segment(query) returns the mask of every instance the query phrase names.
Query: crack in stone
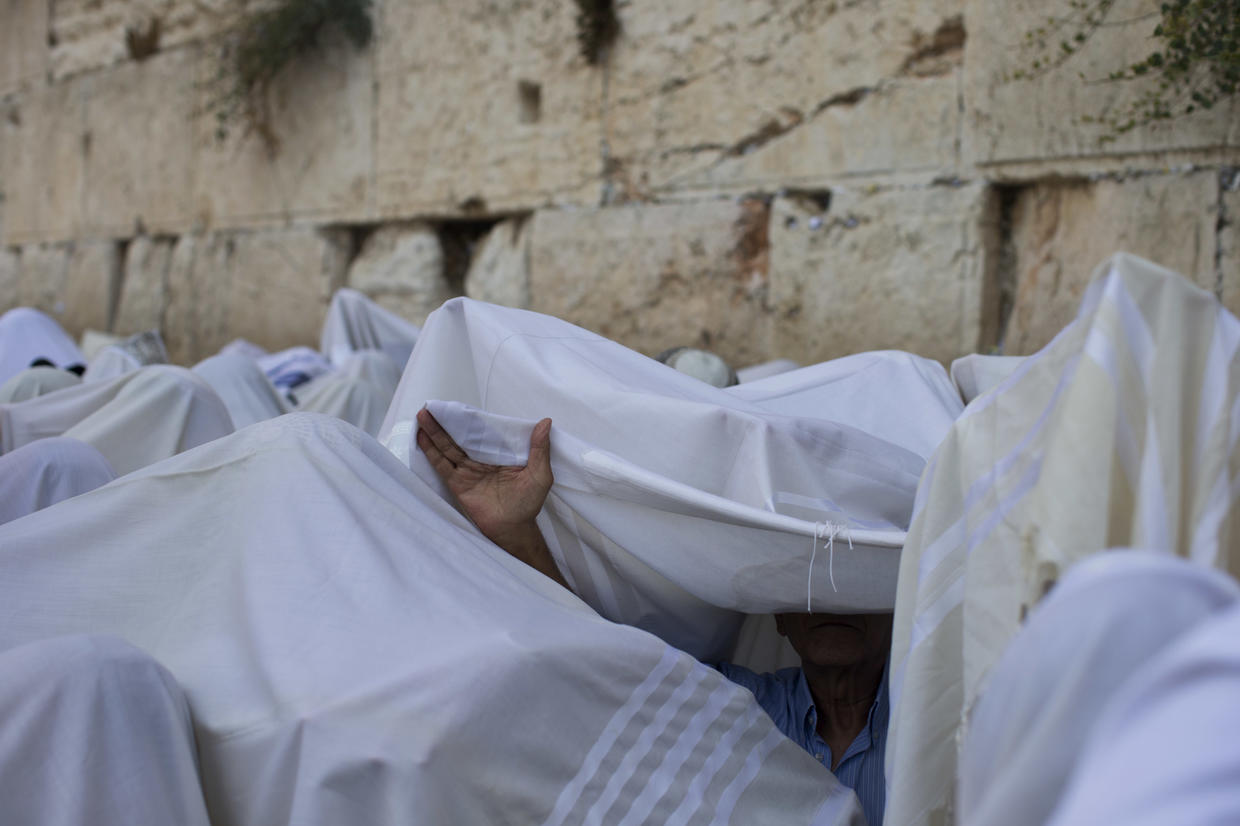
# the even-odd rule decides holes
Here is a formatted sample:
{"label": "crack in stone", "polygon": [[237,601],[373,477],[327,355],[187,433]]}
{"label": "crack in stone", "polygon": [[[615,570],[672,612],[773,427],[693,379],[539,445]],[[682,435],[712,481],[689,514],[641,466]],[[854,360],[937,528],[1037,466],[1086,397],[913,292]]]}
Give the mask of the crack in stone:
{"label": "crack in stone", "polygon": [[918,35],[914,38],[912,51],[906,58],[898,74],[903,76],[924,77],[940,76],[947,74],[960,65],[963,59],[963,50],[967,37],[962,15],[957,15],[943,21],[935,32],[930,36]]}
{"label": "crack in stone", "polygon": [[763,123],[758,129],[734,143],[724,151],[723,157],[734,157],[747,154],[784,135],[804,122],[805,118],[800,110],[790,107],[783,107],[780,113],[788,117],[784,123],[772,117]]}

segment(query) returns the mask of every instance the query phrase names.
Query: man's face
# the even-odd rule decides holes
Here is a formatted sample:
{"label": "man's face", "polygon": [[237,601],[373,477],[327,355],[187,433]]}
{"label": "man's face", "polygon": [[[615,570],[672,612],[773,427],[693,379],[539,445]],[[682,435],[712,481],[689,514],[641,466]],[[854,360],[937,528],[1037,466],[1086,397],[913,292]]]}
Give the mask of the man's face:
{"label": "man's face", "polygon": [[849,667],[873,661],[885,661],[891,645],[893,613],[873,614],[788,613],[775,615],[778,632],[786,636],[805,664],[823,667]]}

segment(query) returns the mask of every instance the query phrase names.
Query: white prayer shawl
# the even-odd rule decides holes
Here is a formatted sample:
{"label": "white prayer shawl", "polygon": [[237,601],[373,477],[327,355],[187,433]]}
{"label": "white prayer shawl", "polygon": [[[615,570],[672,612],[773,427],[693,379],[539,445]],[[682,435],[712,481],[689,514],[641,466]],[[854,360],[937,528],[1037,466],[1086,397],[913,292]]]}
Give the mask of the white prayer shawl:
{"label": "white prayer shawl", "polygon": [[135,370],[144,365],[132,354],[116,344],[103,347],[90,361],[82,377],[83,382],[97,382],[114,378]]}
{"label": "white prayer shawl", "polygon": [[89,361],[82,379],[86,382],[100,381],[114,377],[150,364],[163,364],[168,362],[167,352],[159,330],[149,330],[129,336],[104,347]]}
{"label": "white prayer shawl", "polygon": [[232,432],[233,428],[227,409],[207,384],[185,368],[155,364],[106,381],[85,383],[16,404],[0,404],[0,454],[37,440],[62,434],[93,445],[120,475]]}
{"label": "white prayer shawl", "polygon": [[360,292],[350,288],[340,288],[333,296],[321,333],[320,350],[336,368],[342,367],[352,353],[364,350],[382,350],[403,369],[419,335],[419,326],[385,309]]}
{"label": "white prayer shawl", "polygon": [[357,426],[373,436],[378,433],[401,378],[401,366],[383,351],[372,350],[353,353],[343,361],[339,369],[320,377],[297,391],[299,402],[296,409],[334,416]]}
{"label": "white prayer shawl", "polygon": [[238,353],[221,353],[200,362],[192,368],[192,372],[204,380],[214,390],[226,407],[236,429],[286,413],[291,407],[274,387],[254,360]]}
{"label": "white prayer shawl", "polygon": [[892,717],[886,756],[888,791],[886,822],[893,826],[941,822],[951,814],[956,780],[958,733],[985,677],[1049,582],[1074,562],[1107,547],[1135,546],[1170,552],[1235,573],[1240,562],[1240,482],[1240,323],[1211,296],[1174,273],[1121,253],[1100,267],[1074,322],[999,385],[967,408],[925,469],[901,565],[893,638],[891,685]]}
{"label": "white prayer shawl", "polygon": [[257,363],[277,389],[284,392],[295,391],[307,382],[332,371],[332,365],[319,353],[307,347],[297,346],[257,358]]}
{"label": "white prayer shawl", "polygon": [[1006,356],[971,354],[952,361],[950,372],[951,379],[966,404],[999,384],[1016,370],[1026,358],[1022,356]]}
{"label": "white prayer shawl", "polygon": [[16,374],[30,367],[31,362],[39,358],[46,358],[56,366],[63,367],[86,362],[81,352],[73,340],[56,321],[36,309],[19,306],[0,315],[0,383],[6,382]]}
{"label": "white prayer shawl", "polygon": [[861,612],[891,610],[900,546],[923,458],[890,442],[840,423],[776,415],[573,325],[538,314],[456,298],[429,316],[381,431],[386,446],[438,491],[444,488],[414,443],[416,411],[433,399],[453,400],[430,408],[462,447],[479,461],[518,465],[526,460],[530,428],[542,416],[552,416],[552,465],[556,480],[539,523],[557,564],[577,593],[605,617],[646,629],[699,657],[714,660],[729,654],[743,613],[822,610]]}
{"label": "white prayer shawl", "polygon": [[794,361],[781,358],[738,369],[737,374],[739,382],[744,383],[758,380],[800,368],[800,364]]}
{"label": "white prayer shawl", "polygon": [[151,658],[117,638],[101,636],[74,636],[33,642],[0,653],[0,796],[5,826],[208,826],[208,817],[198,777],[194,738],[185,697],[170,675]]}
{"label": "white prayer shawl", "polygon": [[825,420],[851,426],[905,448],[924,458],[929,458],[964,407],[955,387],[940,363],[902,351],[875,351],[861,353],[778,374],[728,388],[729,393],[773,413]]}
{"label": "white prayer shawl", "polygon": [[207,807],[216,826],[295,824],[636,823],[860,823],[856,798],[803,750],[778,732],[749,692],[649,634],[605,621],[567,591],[490,543],[435,492],[362,431],[329,417],[296,413],[259,424],[117,480],[106,487],[0,527],[1,650],[42,638],[86,631],[114,634],[145,650],[175,677],[191,706]]}
{"label": "white prayer shawl", "polygon": [[0,456],[0,524],[7,522],[104,485],[116,478],[116,474],[103,456],[91,446],[75,439],[63,437],[51,437],[32,442]]}
{"label": "white prayer shawl", "polygon": [[[1119,550],[1077,563],[1034,611],[995,665],[973,710],[961,756],[958,824],[965,826],[1002,823],[1006,826],[1043,826],[1067,787],[1092,728],[1130,679],[1161,652],[1175,647],[1193,629],[1236,603],[1240,589],[1229,575],[1163,554]],[[1198,711],[1196,722],[1188,716],[1160,743],[1150,742],[1137,763],[1156,768],[1151,777],[1175,763],[1186,730],[1219,722]],[[1110,783],[1106,797],[1126,797],[1132,776],[1122,784]],[[1090,823],[1129,823],[1127,818],[1101,818]],[[1166,823],[1197,823],[1172,817]]]}
{"label": "white prayer shawl", "polygon": [[22,401],[81,383],[81,378],[68,371],[53,367],[42,366],[26,369],[16,374],[0,387],[0,403],[12,403]]}
{"label": "white prayer shawl", "polygon": [[1050,826],[1093,826],[1097,824],[1123,824],[1127,826],[1162,826],[1166,824],[1190,824],[1194,826],[1230,826],[1240,821],[1240,739],[1235,736],[1240,727],[1240,648],[1240,607],[1235,607],[1182,637],[1133,676],[1095,724],[1063,801],[1049,822]]}

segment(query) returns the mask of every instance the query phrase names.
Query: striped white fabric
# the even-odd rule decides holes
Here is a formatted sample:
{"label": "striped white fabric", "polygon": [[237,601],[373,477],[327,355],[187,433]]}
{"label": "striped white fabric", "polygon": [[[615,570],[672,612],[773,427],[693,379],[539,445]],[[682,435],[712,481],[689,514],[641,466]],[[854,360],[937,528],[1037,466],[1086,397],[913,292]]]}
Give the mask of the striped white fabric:
{"label": "striped white fabric", "polygon": [[[189,702],[205,799],[213,824],[233,825],[556,823],[565,824],[852,824],[862,822],[856,796],[775,727],[745,689],[646,632],[606,621],[568,592],[497,548],[371,437],[335,418],[296,412],[258,424],[116,480],[113,484],[0,526],[0,653],[31,641],[84,632],[116,635],[147,653],[176,678]],[[83,764],[83,775],[65,777],[64,798],[84,799],[101,772]],[[0,737],[0,766],[24,759]],[[107,765],[128,765],[125,753]],[[101,826],[125,822],[96,817]]]}
{"label": "striped white fabric", "polygon": [[900,570],[892,659],[892,725],[887,754],[888,824],[941,823],[952,811],[960,730],[982,682],[1029,610],[1072,562],[1107,547],[1135,546],[1173,553],[1236,573],[1240,566],[1240,323],[1210,296],[1174,273],[1121,253],[1100,267],[1074,322],[991,391],[970,404],[930,462],[921,482]]}

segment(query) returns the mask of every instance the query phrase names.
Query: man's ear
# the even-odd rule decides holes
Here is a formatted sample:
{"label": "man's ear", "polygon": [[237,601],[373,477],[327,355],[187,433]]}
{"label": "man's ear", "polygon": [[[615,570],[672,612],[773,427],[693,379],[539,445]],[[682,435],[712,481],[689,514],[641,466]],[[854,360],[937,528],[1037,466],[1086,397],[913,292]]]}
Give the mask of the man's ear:
{"label": "man's ear", "polygon": [[787,633],[784,622],[784,614],[774,614],[777,633],[783,637],[787,637]]}

